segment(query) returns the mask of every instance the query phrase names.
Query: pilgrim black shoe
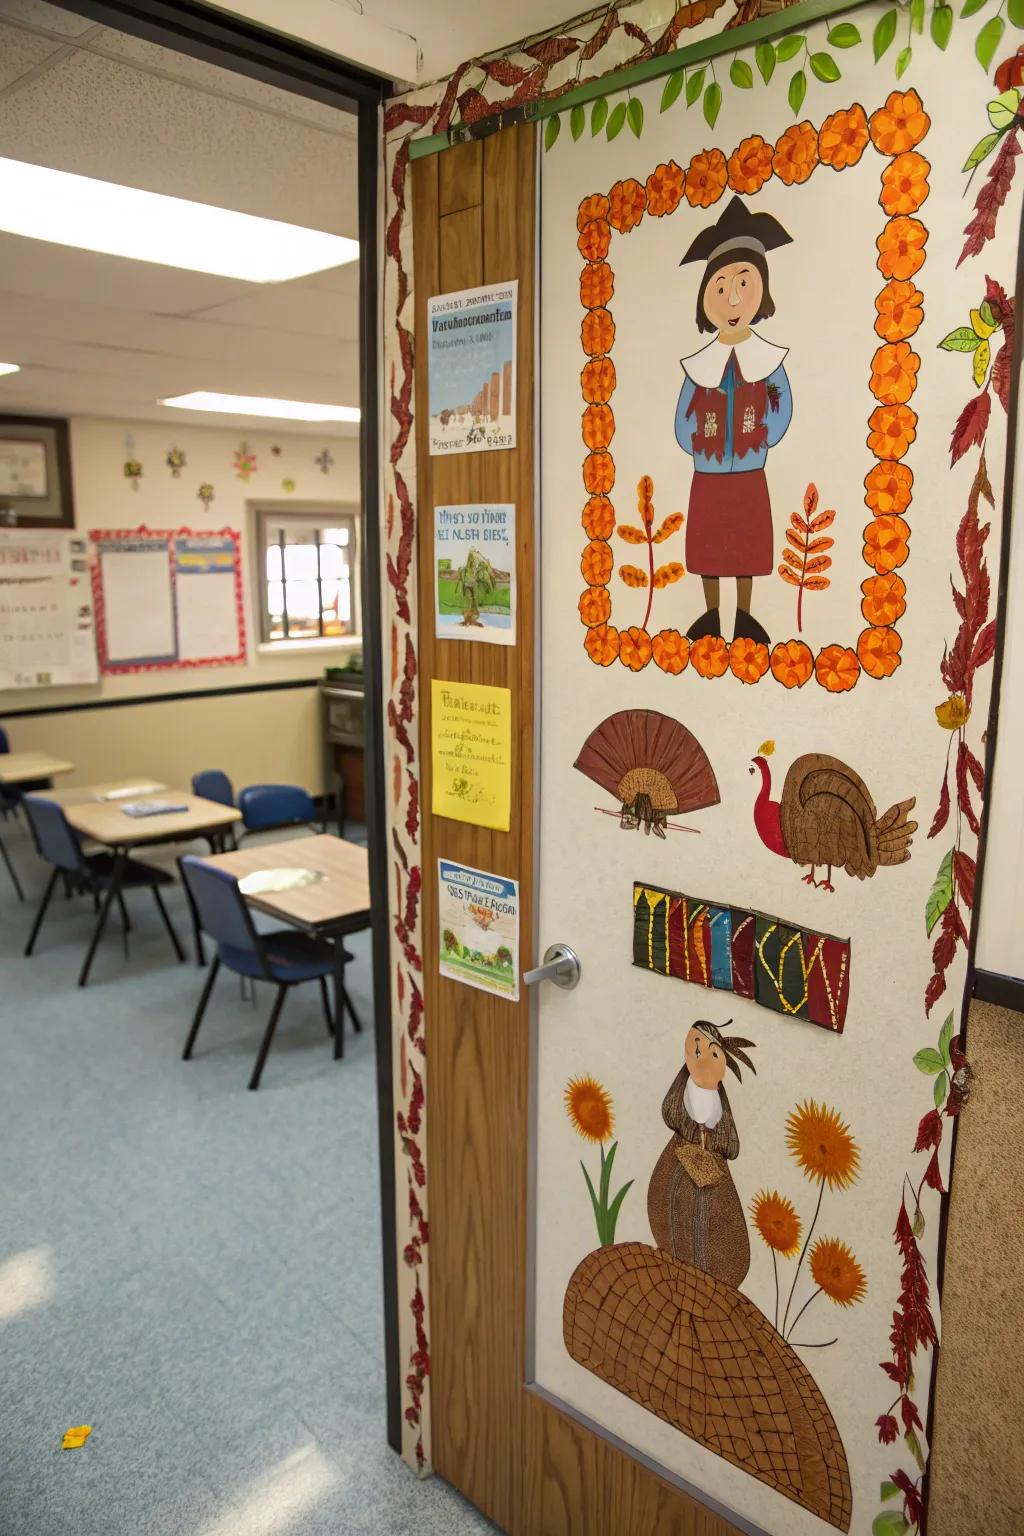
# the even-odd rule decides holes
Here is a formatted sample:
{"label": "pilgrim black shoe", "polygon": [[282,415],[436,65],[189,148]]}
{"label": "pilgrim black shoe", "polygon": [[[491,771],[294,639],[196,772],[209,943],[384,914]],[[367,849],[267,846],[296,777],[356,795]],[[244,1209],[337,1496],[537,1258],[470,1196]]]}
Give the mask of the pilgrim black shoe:
{"label": "pilgrim black shoe", "polygon": [[708,610],[697,619],[688,629],[686,633],[689,640],[694,641],[708,635],[721,637],[721,629],[718,607]]}
{"label": "pilgrim black shoe", "polygon": [[770,645],[770,639],[766,631],[750,613],[737,607],[734,631],[734,639],[746,638],[765,645]]}

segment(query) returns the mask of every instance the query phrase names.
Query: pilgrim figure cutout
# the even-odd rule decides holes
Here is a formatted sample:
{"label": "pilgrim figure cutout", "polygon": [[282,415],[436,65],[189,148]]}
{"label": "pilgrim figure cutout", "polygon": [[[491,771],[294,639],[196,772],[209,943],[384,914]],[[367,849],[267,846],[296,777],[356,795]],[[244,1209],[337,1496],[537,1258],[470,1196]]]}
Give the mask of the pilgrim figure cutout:
{"label": "pilgrim figure cutout", "polygon": [[772,344],[751,328],[776,312],[770,291],[767,252],[791,242],[791,236],[769,213],[750,213],[740,196],[734,196],[720,218],[693,241],[680,264],[705,262],[696,307],[697,330],[717,333],[709,343],[681,361],[685,375],[676,410],[675,433],[680,448],[692,457],[694,466],[686,528],[686,565],[702,578],[705,611],[686,631],[691,640],[722,633],[719,613],[721,577],[736,577],[737,603],[734,637],[769,644],[769,635],[751,613],[753,578],[774,570],[774,545],[770,502],[765,473],[766,453],[783,438],[792,418],[792,395],[783,363],[789,349]]}
{"label": "pilgrim figure cutout", "polygon": [[741,1079],[739,1062],[756,1072],[744,1048],[753,1048],[753,1041],[725,1036],[722,1028],[700,1019],[688,1031],[684,1046],[684,1064],[663,1101],[662,1117],[673,1134],[655,1166],[648,1190],[648,1217],[656,1245],[682,1263],[691,1265],[736,1288],[743,1282],[750,1264],[749,1238],[742,1205],[726,1163],[739,1154],[739,1139],[723,1080],[727,1067]]}

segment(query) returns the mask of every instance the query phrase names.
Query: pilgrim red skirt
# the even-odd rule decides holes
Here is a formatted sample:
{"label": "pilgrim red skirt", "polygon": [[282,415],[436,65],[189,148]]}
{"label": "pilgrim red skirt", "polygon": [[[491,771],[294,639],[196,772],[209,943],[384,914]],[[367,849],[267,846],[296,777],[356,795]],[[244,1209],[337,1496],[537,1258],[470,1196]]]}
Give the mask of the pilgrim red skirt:
{"label": "pilgrim red skirt", "polygon": [[687,569],[694,574],[704,576],[753,576],[770,574],[774,564],[771,508],[764,469],[713,474],[695,472],[692,481],[686,527],[685,557]]}

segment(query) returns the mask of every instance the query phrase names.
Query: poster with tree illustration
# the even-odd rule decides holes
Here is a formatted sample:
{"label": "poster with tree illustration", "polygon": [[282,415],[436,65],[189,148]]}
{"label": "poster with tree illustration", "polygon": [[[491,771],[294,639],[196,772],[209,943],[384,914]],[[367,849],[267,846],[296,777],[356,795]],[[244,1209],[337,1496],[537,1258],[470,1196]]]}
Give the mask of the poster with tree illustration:
{"label": "poster with tree illustration", "polygon": [[[775,1536],[919,1536],[924,1514],[933,1369],[941,1331],[937,1287],[953,1127],[969,1086],[961,1009],[974,907],[1003,527],[1020,215],[1024,13],[964,15],[917,0],[907,8],[864,7],[830,21],[787,11],[776,32],[689,63],[549,120],[541,162],[540,358],[542,535],[538,933],[573,946],[583,965],[578,987],[539,996],[535,1057],[532,1376],[547,1395],[745,1529]],[[683,743],[709,789],[687,798],[675,787],[670,744]]]}
{"label": "poster with tree illustration", "polygon": [[438,505],[434,512],[435,631],[438,638],[488,642],[509,645],[515,644],[516,577],[515,504]]}

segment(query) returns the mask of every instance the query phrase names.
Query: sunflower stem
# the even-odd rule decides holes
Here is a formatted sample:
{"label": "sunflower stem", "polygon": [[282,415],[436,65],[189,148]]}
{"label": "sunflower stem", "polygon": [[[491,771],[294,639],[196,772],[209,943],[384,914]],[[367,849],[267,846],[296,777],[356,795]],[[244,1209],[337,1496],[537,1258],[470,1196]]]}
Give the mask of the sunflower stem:
{"label": "sunflower stem", "polygon": [[828,1341],[790,1341],[792,1348],[809,1348],[828,1347],[834,1344],[838,1341],[838,1337]]}
{"label": "sunflower stem", "polygon": [[776,1250],[772,1248],[772,1253],[773,1267],[775,1282],[775,1297],[774,1328],[778,1330],[780,1296]]}
{"label": "sunflower stem", "polygon": [[786,1307],[783,1323],[782,1333],[784,1338],[786,1337],[788,1318],[800,1272],[820,1211],[823,1196],[824,1184],[824,1177],[819,1181],[819,1193],[814,1215],[803,1244]]}
{"label": "sunflower stem", "polygon": [[[794,1319],[794,1322],[790,1330],[790,1334],[794,1331],[800,1319],[804,1313],[817,1296],[821,1293],[821,1287],[818,1287],[803,1305]],[[784,1335],[787,1339],[788,1343],[788,1336]]]}

